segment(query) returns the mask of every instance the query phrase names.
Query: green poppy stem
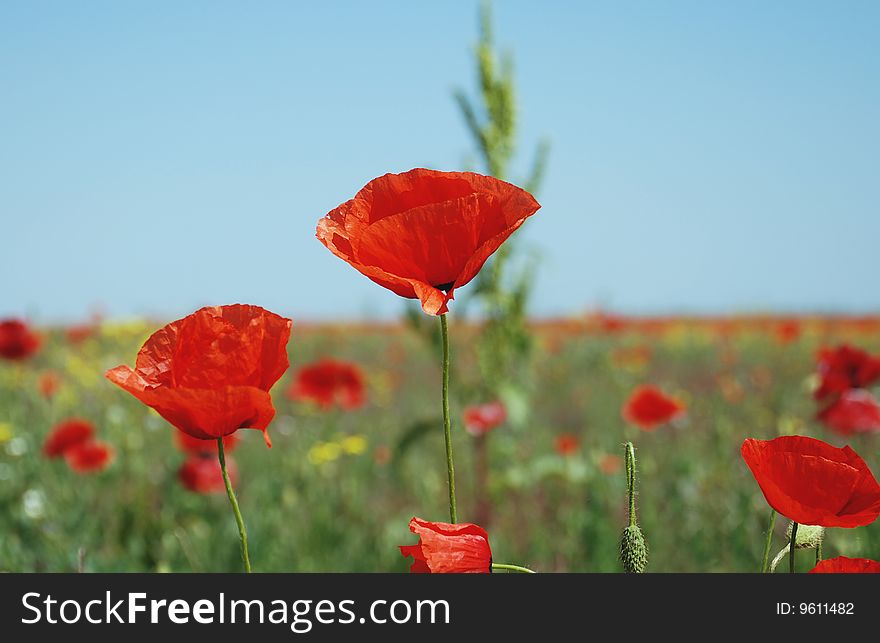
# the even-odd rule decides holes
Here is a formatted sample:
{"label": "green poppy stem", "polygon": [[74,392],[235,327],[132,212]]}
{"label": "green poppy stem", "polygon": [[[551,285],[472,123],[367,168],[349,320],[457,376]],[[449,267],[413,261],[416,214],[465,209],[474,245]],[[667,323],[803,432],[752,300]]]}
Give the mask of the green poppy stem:
{"label": "green poppy stem", "polygon": [[240,536],[241,553],[246,573],[251,573],[251,567],[249,558],[247,533],[237,500],[227,471],[223,439],[222,437],[217,439],[218,449],[218,455],[225,486],[238,528]]}
{"label": "green poppy stem", "polygon": [[772,544],[772,538],[776,520],[777,514],[775,510],[771,509],[767,534],[763,555],[760,571],[761,573],[765,573],[770,570],[768,568],[769,556]]}
{"label": "green poppy stem", "polygon": [[455,488],[453,454],[449,405],[449,382],[450,356],[448,332],[448,325],[446,314],[441,314],[440,318],[442,345],[442,400],[447,468],[449,501],[450,523],[457,523],[457,512]]}
{"label": "green poppy stem", "polygon": [[789,554],[789,572],[794,574],[795,570],[795,559],[796,539],[798,527],[798,523],[793,521],[792,526]]}
{"label": "green poppy stem", "polygon": [[819,540],[819,541],[816,547],[816,554],[815,563],[818,565],[823,559],[822,544],[822,540]]}
{"label": "green poppy stem", "polygon": [[521,566],[509,564],[504,564],[492,563],[492,571],[501,570],[511,571],[515,572],[524,573],[529,573],[533,574],[537,572],[528,568]]}

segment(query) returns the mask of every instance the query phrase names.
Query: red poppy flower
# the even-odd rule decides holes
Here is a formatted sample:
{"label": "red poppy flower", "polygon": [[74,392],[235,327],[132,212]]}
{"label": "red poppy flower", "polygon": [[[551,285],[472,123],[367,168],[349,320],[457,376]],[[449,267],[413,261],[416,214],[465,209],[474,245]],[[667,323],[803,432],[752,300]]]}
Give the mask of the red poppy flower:
{"label": "red poppy flower", "polygon": [[880,378],[880,357],[875,357],[860,349],[845,344],[832,349],[820,349],[818,360],[818,372],[821,379],[820,385],[813,394],[815,398],[821,400],[844,392],[850,389],[867,387]]}
{"label": "red poppy flower", "polygon": [[799,436],[785,436],[770,440],[746,439],[740,453],[753,474],[770,506],[784,516],[798,523],[818,526],[851,528],[871,524],[880,514],[880,487],[863,460],[848,446],[839,449],[817,439]]}
{"label": "red poppy flower", "polygon": [[506,409],[503,403],[499,401],[495,401],[489,403],[467,407],[464,411],[464,427],[469,434],[476,436],[484,435],[504,422],[507,417]]}
{"label": "red poppy flower", "polygon": [[860,558],[850,558],[843,556],[820,561],[809,573],[880,573],[880,562],[868,559]]}
{"label": "red poppy flower", "polygon": [[877,401],[869,392],[862,389],[853,389],[845,392],[837,399],[819,413],[817,418],[827,426],[841,435],[850,435],[854,433],[863,433],[880,432],[880,405]]}
{"label": "red poppy flower", "polygon": [[401,554],[405,557],[413,556],[414,561],[409,569],[411,573],[491,573],[492,556],[488,541],[488,535],[481,527],[468,523],[452,524],[426,521],[415,517],[409,523],[410,531],[420,536],[417,545],[400,546]]}
{"label": "red poppy flower", "polygon": [[443,172],[419,168],[400,174],[387,174],[371,181],[350,200],[333,210],[317,223],[317,237],[329,250],[375,282],[403,297],[419,299],[425,313],[433,315],[443,314],[456,289],[471,281],[486,261],[513,232],[541,207],[529,193],[509,183],[490,177],[468,172]]}
{"label": "red poppy flower", "polygon": [[362,407],[365,397],[364,378],[359,368],[353,363],[324,359],[301,368],[287,392],[289,398],[295,400],[310,400],[325,409],[337,405],[344,409],[351,410]]}
{"label": "red poppy flower", "polygon": [[44,442],[43,453],[46,457],[53,458],[63,456],[67,450],[77,445],[90,441],[94,435],[94,427],[88,420],[73,418],[64,421],[55,426]]}
{"label": "red poppy flower", "polygon": [[636,388],[624,405],[622,412],[623,417],[626,421],[636,425],[645,430],[651,430],[674,419],[682,414],[685,409],[683,403],[676,399],[665,395],[655,387],[646,386]]}
{"label": "red poppy flower", "polygon": [[106,377],[156,411],[178,429],[196,438],[215,439],[245,428],[262,430],[268,446],[272,444],[265,430],[275,414],[269,391],[289,366],[286,347],[293,322],[256,306],[231,305],[204,308],[159,330],[150,337],[138,353],[135,370],[123,365],[107,371]]}
{"label": "red poppy flower", "polygon": [[[177,447],[183,452],[189,454],[200,454],[205,453],[217,455],[217,445],[216,438],[206,440],[204,439],[196,438],[181,431],[175,431],[174,434]],[[228,453],[236,447],[239,439],[237,435],[233,433],[223,437],[224,452]]]}
{"label": "red poppy flower", "polygon": [[[225,483],[223,479],[222,472],[218,459],[205,453],[189,455],[178,471],[178,478],[182,485],[189,490],[200,494],[225,493]],[[235,462],[232,458],[227,456],[226,461],[228,475],[233,486],[237,485],[237,467]]]}
{"label": "red poppy flower", "polygon": [[776,337],[779,343],[786,344],[796,341],[801,336],[801,327],[799,322],[795,320],[785,320],[778,325],[775,330]]}
{"label": "red poppy flower", "polygon": [[566,456],[570,456],[577,452],[579,448],[579,439],[574,434],[563,434],[556,437],[554,441],[554,448],[559,455]]}
{"label": "red poppy flower", "polygon": [[68,327],[64,332],[69,343],[74,344],[78,344],[83,342],[90,337],[97,331],[97,324],[87,323],[89,324],[79,324]]}
{"label": "red poppy flower", "polygon": [[23,322],[16,319],[0,320],[0,357],[12,360],[22,360],[28,358],[37,351],[40,345],[40,338]]}
{"label": "red poppy flower", "polygon": [[99,441],[89,441],[74,445],[64,452],[64,456],[70,468],[77,473],[93,473],[104,469],[111,462],[113,455],[113,449],[108,445]]}
{"label": "red poppy flower", "polygon": [[61,384],[61,377],[54,371],[46,371],[40,374],[37,385],[41,395],[46,399],[49,400],[54,397]]}

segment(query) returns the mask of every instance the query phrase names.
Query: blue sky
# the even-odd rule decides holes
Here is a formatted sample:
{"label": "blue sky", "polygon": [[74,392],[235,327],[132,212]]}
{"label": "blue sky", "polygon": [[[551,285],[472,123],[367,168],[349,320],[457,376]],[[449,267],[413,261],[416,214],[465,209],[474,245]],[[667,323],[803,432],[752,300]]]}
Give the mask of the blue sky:
{"label": "blue sky", "polygon": [[[454,87],[474,88],[471,49],[477,37],[476,2],[171,2],[5,0],[0,6],[0,231],[0,315],[26,315],[43,320],[81,319],[98,303],[111,315],[181,315],[203,305],[247,301],[305,320],[398,315],[402,300],[365,279],[326,250],[314,237],[315,221],[375,176],[420,166],[462,170],[473,157],[472,145],[450,96]],[[625,312],[874,311],[880,309],[878,149],[880,145],[880,2],[526,2],[500,1],[495,4],[496,41],[514,54],[520,102],[519,172],[524,174],[537,141],[545,135],[553,144],[546,180],[538,197],[544,208],[517,233],[519,247],[541,255],[533,308],[538,315],[576,313],[598,305]]]}

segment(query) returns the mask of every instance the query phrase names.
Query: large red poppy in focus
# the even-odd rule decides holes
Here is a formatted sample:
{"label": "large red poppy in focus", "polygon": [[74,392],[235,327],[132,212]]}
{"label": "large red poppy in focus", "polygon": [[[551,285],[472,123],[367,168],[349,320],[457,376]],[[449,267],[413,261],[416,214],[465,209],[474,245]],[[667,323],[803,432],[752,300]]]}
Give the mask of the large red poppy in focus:
{"label": "large red poppy in focus", "polygon": [[492,557],[487,534],[480,526],[467,523],[454,524],[426,521],[414,516],[409,525],[410,530],[419,536],[419,541],[416,545],[400,546],[401,554],[405,557],[413,557],[414,561],[410,568],[410,573],[490,573]]}
{"label": "large red poppy in focus", "polygon": [[624,405],[622,411],[623,418],[627,421],[649,431],[678,417],[684,412],[685,408],[683,403],[677,399],[666,395],[657,388],[650,386],[642,386],[635,389]]}
{"label": "large red poppy in focus", "polygon": [[841,394],[850,389],[865,388],[880,379],[880,357],[875,357],[862,350],[844,344],[833,349],[827,348],[820,350],[818,358],[818,373],[820,377],[820,384],[813,394],[816,399],[822,400],[832,396]]}
{"label": "large red poppy in focus", "polygon": [[228,435],[244,427],[263,431],[267,444],[271,446],[266,428],[276,413],[268,391],[289,366],[286,347],[293,322],[256,306],[231,305],[204,308],[159,330],[150,337],[138,353],[135,369],[122,365],[106,372],[107,378],[155,410],[175,427],[195,438],[212,439]]}
{"label": "large red poppy in focus", "polygon": [[0,357],[12,360],[22,360],[28,358],[37,351],[40,345],[40,338],[23,322],[16,319],[0,320]]}
{"label": "large red poppy in focus", "polygon": [[328,359],[324,359],[301,368],[287,392],[289,398],[295,400],[309,400],[326,409],[336,405],[347,410],[352,410],[363,406],[365,398],[365,387],[363,374],[356,364]]}
{"label": "large red poppy in focus", "polygon": [[843,556],[838,557],[821,561],[808,573],[880,573],[880,562],[868,559],[860,558],[850,558]]}
{"label": "large red poppy in focus", "polygon": [[462,287],[473,279],[486,261],[523,222],[541,207],[526,190],[494,178],[468,172],[444,172],[419,168],[400,174],[387,174],[371,181],[350,200],[333,210],[317,223],[317,237],[329,250],[375,282],[403,297],[419,299],[425,314],[444,314],[456,288]]}
{"label": "large red poppy in focus", "polygon": [[880,514],[880,487],[864,461],[849,447],[836,448],[820,440],[801,436],[785,436],[770,440],[746,439],[741,448],[742,457],[751,470],[769,505],[779,513],[797,523],[827,527],[851,528],[871,524]]}

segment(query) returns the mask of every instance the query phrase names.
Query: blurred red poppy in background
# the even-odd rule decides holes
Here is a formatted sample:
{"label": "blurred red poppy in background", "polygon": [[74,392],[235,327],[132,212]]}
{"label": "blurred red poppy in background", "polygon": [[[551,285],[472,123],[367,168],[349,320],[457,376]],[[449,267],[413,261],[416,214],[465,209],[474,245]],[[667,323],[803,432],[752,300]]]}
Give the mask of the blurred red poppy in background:
{"label": "blurred red poppy in background", "polygon": [[814,393],[814,397],[819,400],[843,393],[850,389],[865,388],[880,378],[880,357],[875,357],[860,349],[844,344],[833,349],[825,348],[820,350],[818,358],[818,373],[820,377],[820,384]]}
{"label": "blurred red poppy in background", "polygon": [[410,568],[410,573],[490,573],[492,557],[487,534],[480,526],[467,523],[453,524],[427,521],[414,517],[409,524],[410,531],[420,536],[417,545],[400,546],[401,554],[405,557],[413,557],[414,561]]}
{"label": "blurred red poppy in background", "polygon": [[22,360],[32,356],[40,347],[40,338],[23,321],[15,319],[0,320],[0,357],[12,360]]}
{"label": "blurred red poppy in background", "polygon": [[[178,469],[178,479],[185,488],[191,491],[204,494],[217,493],[225,493],[225,484],[222,474],[222,470],[218,459],[206,453],[191,453]],[[237,486],[237,467],[235,461],[227,455],[226,459],[227,471],[232,485]]]}
{"label": "blurred red poppy in background", "polygon": [[843,556],[820,561],[809,573],[880,573],[880,562],[868,559],[860,558],[850,558]]}
{"label": "blurred red poppy in background", "polygon": [[[184,453],[191,454],[207,453],[216,455],[218,450],[216,438],[208,439],[201,439],[193,437],[181,431],[175,431],[174,436],[177,447]],[[224,451],[227,453],[235,448],[239,441],[238,435],[233,433],[223,437]]]}
{"label": "blurred red poppy in background", "polygon": [[454,290],[470,282],[486,261],[517,228],[541,207],[530,194],[518,187],[495,178],[468,172],[445,172],[418,168],[401,174],[387,174],[371,181],[350,200],[333,210],[317,223],[317,237],[329,250],[375,282],[403,297],[419,299],[426,314],[435,315],[446,313],[448,301],[453,299]]}
{"label": "blurred red poppy in background", "polygon": [[207,307],[165,326],[150,337],[138,353],[135,370],[123,365],[107,371],[107,378],[155,410],[175,427],[195,438],[215,439],[245,428],[262,430],[267,444],[272,446],[266,428],[276,414],[268,391],[289,366],[286,347],[293,322],[256,306],[231,305],[218,307]]}
{"label": "blurred red poppy in background", "polygon": [[60,387],[61,383],[61,378],[56,371],[49,370],[40,374],[37,384],[39,392],[44,398],[48,400],[52,399]]}
{"label": "blurred red poppy in background", "polygon": [[94,436],[95,432],[93,424],[86,420],[78,418],[71,418],[56,425],[47,437],[43,446],[43,453],[46,457],[53,458],[63,456],[67,450],[77,445],[90,441]]}
{"label": "blurred red poppy in background", "polygon": [[868,391],[861,389],[853,389],[845,392],[835,401],[818,413],[817,418],[827,426],[841,435],[850,435],[854,433],[867,433],[880,432],[880,405],[877,401]]}
{"label": "blurred red poppy in background", "polygon": [[680,416],[685,410],[684,404],[677,399],[665,395],[657,388],[650,386],[642,386],[635,389],[624,405],[622,411],[623,418],[627,421],[638,426],[644,430],[651,430]]}
{"label": "blurred red poppy in background", "polygon": [[465,408],[463,416],[465,430],[470,434],[475,437],[486,434],[504,422],[507,417],[506,409],[503,403],[499,401],[495,401],[489,403],[471,406]]}
{"label": "blurred red poppy in background", "polygon": [[69,343],[74,344],[78,344],[83,342],[94,334],[97,330],[97,324],[78,324],[67,327],[65,331],[65,335]]}
{"label": "blurred red poppy in background", "polygon": [[98,441],[89,441],[77,444],[65,450],[64,456],[70,468],[77,473],[91,473],[101,471],[111,462],[113,455],[113,451],[111,447],[105,443]]}
{"label": "blurred red poppy in background", "polygon": [[576,435],[566,433],[556,437],[554,441],[554,449],[559,455],[566,456],[572,455],[578,451],[580,442]]}
{"label": "blurred red poppy in background", "polygon": [[769,440],[745,439],[741,449],[742,457],[751,470],[769,505],[779,513],[797,523],[827,527],[842,527],[849,528],[871,524],[880,514],[880,487],[864,461],[849,447],[836,448],[820,440],[801,436],[784,436]]}
{"label": "blurred red poppy in background", "polygon": [[788,344],[797,340],[801,334],[801,324],[796,320],[791,319],[783,321],[776,327],[775,332],[778,342],[782,344]]}
{"label": "blurred red poppy in background", "polygon": [[309,400],[326,409],[336,405],[348,411],[361,407],[365,400],[365,387],[363,374],[356,364],[328,359],[324,359],[300,368],[287,393],[289,398],[295,400]]}

